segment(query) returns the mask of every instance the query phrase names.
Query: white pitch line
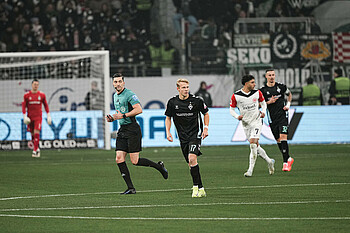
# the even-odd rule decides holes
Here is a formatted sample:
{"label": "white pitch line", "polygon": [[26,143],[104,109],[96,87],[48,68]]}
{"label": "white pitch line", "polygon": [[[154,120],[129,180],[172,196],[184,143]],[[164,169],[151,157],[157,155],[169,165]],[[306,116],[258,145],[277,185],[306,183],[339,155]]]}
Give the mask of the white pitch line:
{"label": "white pitch line", "polygon": [[341,203],[350,202],[350,200],[319,200],[317,201],[302,201],[280,202],[246,202],[212,203],[198,203],[192,204],[194,203],[182,204],[170,204],[148,205],[136,205],[114,206],[105,206],[71,207],[62,207],[40,208],[33,208],[11,209],[0,209],[0,212],[24,211],[35,211],[64,210],[73,210],[96,209],[106,209],[129,208],[145,208],[168,207],[178,207],[199,206],[203,206],[226,205],[279,205],[302,204],[307,204],[330,203]]}
{"label": "white pitch line", "polygon": [[[242,186],[226,187],[222,187],[206,188],[207,190],[228,189],[244,189],[265,188],[271,188],[292,187],[296,187],[317,186],[321,186],[342,185],[349,185],[350,183],[322,183],[318,184],[296,184],[278,185],[256,186]],[[96,192],[94,193],[87,193],[65,194],[60,194],[44,195],[30,196],[14,197],[0,198],[0,201],[12,200],[21,199],[42,198],[53,197],[77,196],[96,195],[115,194],[120,192]],[[182,191],[191,190],[187,188],[183,188],[181,189],[177,189],[155,190],[149,190],[137,191],[138,193],[157,192],[165,192]]]}
{"label": "white pitch line", "polygon": [[196,221],[200,220],[207,221],[224,221],[241,220],[245,221],[254,220],[262,220],[266,221],[281,220],[350,220],[350,217],[295,217],[291,217],[261,218],[256,217],[246,218],[178,218],[174,217],[156,218],[134,217],[99,217],[77,216],[47,216],[25,215],[10,215],[0,214],[0,217],[7,217],[30,218],[45,218],[68,219],[76,219],[99,220],[162,220],[160,221],[169,220],[194,220]]}

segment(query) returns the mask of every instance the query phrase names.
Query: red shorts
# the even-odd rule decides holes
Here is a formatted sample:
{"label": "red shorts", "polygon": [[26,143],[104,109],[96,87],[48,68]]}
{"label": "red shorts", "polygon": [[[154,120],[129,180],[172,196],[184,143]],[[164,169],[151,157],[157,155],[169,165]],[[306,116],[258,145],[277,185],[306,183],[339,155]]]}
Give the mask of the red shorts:
{"label": "red shorts", "polygon": [[42,123],[42,118],[38,118],[40,119],[31,119],[30,125],[29,123],[27,126],[27,131],[30,132],[34,132],[34,130],[36,130],[41,131]]}

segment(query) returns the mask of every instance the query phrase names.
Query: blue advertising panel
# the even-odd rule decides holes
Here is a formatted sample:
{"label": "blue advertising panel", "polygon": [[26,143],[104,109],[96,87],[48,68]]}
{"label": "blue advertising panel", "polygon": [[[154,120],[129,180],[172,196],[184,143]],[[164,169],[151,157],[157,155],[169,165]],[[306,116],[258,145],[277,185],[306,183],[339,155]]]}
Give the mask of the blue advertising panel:
{"label": "blue advertising panel", "polygon": [[[102,127],[98,127],[99,124],[102,125],[102,111],[60,111],[58,112],[51,112],[52,124],[48,126],[46,113],[43,113],[42,128],[40,136],[41,140],[51,140],[82,139],[96,139],[98,142],[98,147],[103,147],[103,131]],[[31,136],[29,132],[26,131],[26,126],[23,122],[23,113],[0,113],[0,142],[11,141],[22,141],[31,140]]]}
{"label": "blue advertising panel", "polygon": [[[350,126],[349,122],[350,116],[350,106],[294,106],[289,111],[289,118],[290,126],[288,138],[292,144],[336,143],[350,143]],[[221,145],[239,145],[248,144],[243,128],[240,122],[231,116],[228,108],[213,108],[209,110],[210,117],[209,132],[209,136],[203,141],[203,145],[208,145],[212,146]],[[166,146],[179,146],[179,141],[176,135],[175,128],[173,124],[171,130],[174,140],[172,143],[167,141],[166,137],[164,121],[165,121],[164,110],[145,110],[137,119],[141,127],[143,135],[143,146],[147,147]],[[261,137],[259,142],[262,144],[274,144],[275,140],[272,134],[266,117],[265,116]],[[114,122],[114,127],[111,127],[111,131],[118,129],[117,122]],[[115,140],[112,140],[111,146],[115,148]]]}
{"label": "blue advertising panel", "polygon": [[[350,106],[294,106],[289,112],[290,127],[288,136],[291,144],[346,143],[350,143]],[[53,123],[50,127],[46,121],[46,114],[43,112],[43,123],[42,127],[41,140],[53,140],[58,139],[62,140],[71,139],[96,139],[98,142],[98,147],[103,149],[103,124],[102,111],[75,111],[71,112],[51,112]],[[217,146],[218,145],[239,145],[248,144],[241,123],[230,115],[228,108],[213,108],[209,110],[210,117],[209,132],[209,136],[203,141],[203,145]],[[144,147],[160,147],[179,146],[179,142],[173,123],[171,130],[174,140],[171,144],[166,138],[164,109],[145,109],[143,113],[136,118],[140,125],[142,130]],[[12,141],[31,140],[30,134],[26,131],[26,127],[23,123],[23,117],[22,113],[0,113],[0,139],[2,144],[7,141]],[[265,117],[260,142],[262,144],[274,144],[275,142],[266,118]],[[112,133],[118,129],[118,122],[108,123]],[[115,147],[115,138],[111,142],[112,147]]]}

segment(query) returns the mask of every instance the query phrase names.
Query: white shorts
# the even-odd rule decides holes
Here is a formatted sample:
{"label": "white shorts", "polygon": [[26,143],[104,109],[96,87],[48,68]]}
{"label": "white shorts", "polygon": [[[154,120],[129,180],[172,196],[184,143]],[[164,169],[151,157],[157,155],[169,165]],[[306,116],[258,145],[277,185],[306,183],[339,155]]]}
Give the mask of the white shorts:
{"label": "white shorts", "polygon": [[258,138],[259,140],[262,129],[262,125],[261,121],[258,123],[254,124],[246,126],[247,127],[243,126],[243,127],[245,134],[248,140],[252,138]]}

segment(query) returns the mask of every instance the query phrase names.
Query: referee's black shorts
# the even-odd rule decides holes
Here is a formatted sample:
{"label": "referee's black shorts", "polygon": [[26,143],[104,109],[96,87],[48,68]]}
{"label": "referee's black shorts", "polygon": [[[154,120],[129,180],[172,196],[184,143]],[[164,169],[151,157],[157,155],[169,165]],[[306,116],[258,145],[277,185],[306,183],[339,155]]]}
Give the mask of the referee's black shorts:
{"label": "referee's black shorts", "polygon": [[121,126],[117,133],[116,144],[116,151],[124,151],[128,153],[132,153],[139,152],[142,150],[142,136],[141,129],[138,123],[135,122],[130,124]]}
{"label": "referee's black shorts", "polygon": [[288,129],[289,127],[288,122],[288,118],[286,117],[280,117],[279,119],[275,120],[271,123],[270,122],[270,127],[274,137],[276,140],[280,138],[280,134],[287,134],[288,136]]}

